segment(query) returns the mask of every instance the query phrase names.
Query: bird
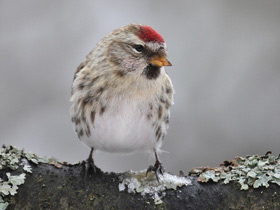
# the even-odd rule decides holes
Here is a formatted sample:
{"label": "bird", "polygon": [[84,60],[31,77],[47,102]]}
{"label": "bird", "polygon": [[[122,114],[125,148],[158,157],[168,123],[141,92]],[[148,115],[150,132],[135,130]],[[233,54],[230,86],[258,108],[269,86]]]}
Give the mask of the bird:
{"label": "bird", "polygon": [[85,59],[77,68],[73,79],[70,102],[71,102],[70,114],[74,129],[80,141],[90,148],[90,154],[86,161],[88,166],[96,171],[92,155],[94,150],[99,150],[111,153],[126,153],[130,154],[140,151],[145,151],[154,153],[155,157],[155,164],[148,167],[146,175],[150,172],[154,172],[158,181],[158,175],[164,173],[164,168],[158,156],[164,137],[166,136],[169,125],[170,113],[170,108],[173,103],[174,90],[170,77],[168,76],[164,67],[172,65],[167,58],[167,50],[165,41],[161,35],[151,27],[143,24],[130,24],[114,30],[99,41],[95,48],[87,55]]}

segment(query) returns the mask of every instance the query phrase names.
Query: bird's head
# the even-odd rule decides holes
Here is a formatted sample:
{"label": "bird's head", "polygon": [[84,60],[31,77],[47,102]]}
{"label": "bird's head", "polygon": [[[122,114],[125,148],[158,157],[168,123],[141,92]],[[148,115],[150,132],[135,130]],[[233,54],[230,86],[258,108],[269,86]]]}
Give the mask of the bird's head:
{"label": "bird's head", "polygon": [[[161,67],[166,66],[171,66],[171,63],[167,60],[167,56],[166,45],[164,40],[162,36],[149,26],[137,24],[131,24],[126,26],[119,28],[115,30],[104,38],[102,42],[107,44],[106,51],[106,57],[109,61],[111,63],[112,71],[121,77],[138,77],[140,76],[150,80],[156,79],[160,76],[161,72]],[[104,45],[102,47],[104,50]]]}

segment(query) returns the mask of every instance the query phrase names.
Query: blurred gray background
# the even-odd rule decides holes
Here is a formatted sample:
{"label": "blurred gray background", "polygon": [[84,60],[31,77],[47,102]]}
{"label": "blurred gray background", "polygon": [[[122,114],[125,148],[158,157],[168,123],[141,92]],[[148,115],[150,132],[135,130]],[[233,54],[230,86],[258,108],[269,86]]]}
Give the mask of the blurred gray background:
{"label": "blurred gray background", "polygon": [[[23,1],[0,1],[0,144],[12,144],[43,156],[51,156],[74,163],[88,157],[89,149],[81,144],[73,131],[69,115],[70,99],[70,89],[75,69],[101,38],[115,28],[134,22],[147,24],[156,29],[167,41],[169,59],[174,66],[166,68],[176,89],[175,104],[171,111],[171,121],[170,128],[162,149],[168,152],[160,155],[166,169],[176,174],[180,168],[186,172],[196,166],[215,166],[238,155],[263,154],[270,150],[277,156],[280,151],[280,1],[245,0],[225,1],[152,1],[148,0],[136,1],[125,0],[119,1],[47,1],[27,0]],[[97,165],[106,171],[120,171],[144,169],[155,160],[142,153],[129,156],[114,155],[98,152],[94,156]]]}

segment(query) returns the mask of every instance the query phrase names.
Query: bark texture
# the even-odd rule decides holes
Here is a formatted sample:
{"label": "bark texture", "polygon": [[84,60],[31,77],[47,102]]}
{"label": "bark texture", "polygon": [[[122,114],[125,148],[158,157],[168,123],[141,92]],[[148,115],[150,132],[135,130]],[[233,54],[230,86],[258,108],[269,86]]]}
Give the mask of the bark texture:
{"label": "bark texture", "polygon": [[[46,163],[41,163],[37,165],[31,163],[32,169],[32,173],[27,175],[24,184],[19,187],[18,192],[14,197],[10,198],[10,203],[7,209],[23,210],[38,209],[49,209],[54,210],[63,209],[67,210],[88,209],[168,209],[177,210],[175,209],[199,210],[232,210],[236,209],[241,210],[265,210],[280,210],[280,187],[275,184],[271,184],[268,188],[262,187],[255,189],[250,187],[249,190],[241,191],[239,183],[233,182],[225,185],[220,182],[217,183],[211,182],[201,184],[197,182],[197,177],[189,177],[192,181],[192,185],[182,187],[175,190],[166,190],[166,196],[162,198],[163,203],[156,205],[151,197],[148,196],[144,197],[137,193],[132,194],[125,191],[120,192],[118,187],[122,174],[110,173],[104,173],[98,169],[96,174],[86,174],[81,165],[62,165],[61,169]],[[7,172],[17,175],[23,171],[21,167],[16,170],[5,168],[0,171],[0,177],[4,178]]]}

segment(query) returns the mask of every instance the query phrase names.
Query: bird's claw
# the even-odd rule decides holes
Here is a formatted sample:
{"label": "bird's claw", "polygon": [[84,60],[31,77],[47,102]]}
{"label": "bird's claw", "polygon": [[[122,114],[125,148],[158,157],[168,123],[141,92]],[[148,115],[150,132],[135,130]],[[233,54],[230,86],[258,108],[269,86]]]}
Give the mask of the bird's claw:
{"label": "bird's claw", "polygon": [[163,174],[165,170],[161,163],[162,162],[156,161],[155,165],[154,166],[150,165],[147,170],[146,173],[146,177],[148,174],[148,173],[153,171],[155,174],[157,180],[159,183],[159,179],[158,174],[164,175]]}
{"label": "bird's claw", "polygon": [[81,164],[84,169],[87,175],[88,174],[95,174],[97,172],[96,167],[92,158],[88,158],[86,161],[82,161],[82,162]]}

